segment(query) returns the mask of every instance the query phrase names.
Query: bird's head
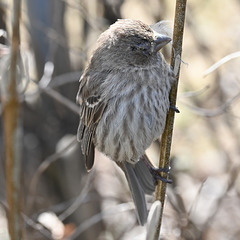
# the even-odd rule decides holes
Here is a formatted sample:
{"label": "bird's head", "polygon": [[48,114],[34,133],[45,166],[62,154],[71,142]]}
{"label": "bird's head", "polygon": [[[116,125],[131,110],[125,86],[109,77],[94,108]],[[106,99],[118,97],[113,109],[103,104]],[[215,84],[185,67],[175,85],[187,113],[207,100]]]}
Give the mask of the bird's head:
{"label": "bird's head", "polygon": [[109,29],[100,35],[98,42],[97,47],[94,52],[93,58],[102,61],[103,65],[107,64],[110,66],[117,68],[118,66],[123,67],[131,66],[144,67],[156,60],[159,50],[164,46],[171,41],[171,38],[165,35],[156,32],[149,26],[137,20],[126,19],[122,19],[111,25]]}

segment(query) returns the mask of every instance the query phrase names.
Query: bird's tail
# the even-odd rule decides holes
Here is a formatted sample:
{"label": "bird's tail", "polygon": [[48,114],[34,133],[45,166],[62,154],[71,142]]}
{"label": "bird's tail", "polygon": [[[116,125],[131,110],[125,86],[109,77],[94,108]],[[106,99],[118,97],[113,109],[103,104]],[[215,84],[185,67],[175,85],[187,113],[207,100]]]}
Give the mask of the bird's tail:
{"label": "bird's tail", "polygon": [[155,187],[154,182],[152,176],[144,162],[140,159],[139,162],[134,165],[127,162],[118,163],[118,164],[122,169],[124,172],[126,176],[131,193],[136,209],[138,220],[141,225],[144,225],[146,222],[148,214],[145,197],[145,193],[150,194],[155,190]]}
{"label": "bird's tail", "polygon": [[155,187],[156,187],[154,179],[148,167],[144,161],[144,160],[148,159],[147,154],[143,155],[135,165],[132,165],[132,166],[137,177],[143,189],[146,194],[151,194],[155,191]]}

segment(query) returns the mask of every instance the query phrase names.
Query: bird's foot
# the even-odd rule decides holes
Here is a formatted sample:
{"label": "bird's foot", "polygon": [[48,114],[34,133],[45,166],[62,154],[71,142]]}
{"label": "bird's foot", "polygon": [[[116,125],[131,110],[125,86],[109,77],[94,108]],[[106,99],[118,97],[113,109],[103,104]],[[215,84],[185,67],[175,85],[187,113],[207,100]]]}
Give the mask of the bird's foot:
{"label": "bird's foot", "polygon": [[162,173],[167,173],[167,175],[170,171],[170,167],[164,168],[158,168],[154,166],[153,165],[145,154],[142,158],[142,159],[148,168],[150,172],[153,177],[153,178],[155,185],[157,185],[158,181],[159,180],[166,183],[172,183],[172,180],[164,177],[163,178]]}
{"label": "bird's foot", "polygon": [[157,185],[158,181],[159,180],[166,183],[172,183],[172,180],[164,177],[163,178],[162,173],[168,173],[170,172],[170,168],[169,167],[167,168],[158,168],[151,166],[150,165],[149,170],[153,177],[155,185]]}
{"label": "bird's foot", "polygon": [[177,113],[180,113],[180,110],[175,106],[172,105],[169,107]]}

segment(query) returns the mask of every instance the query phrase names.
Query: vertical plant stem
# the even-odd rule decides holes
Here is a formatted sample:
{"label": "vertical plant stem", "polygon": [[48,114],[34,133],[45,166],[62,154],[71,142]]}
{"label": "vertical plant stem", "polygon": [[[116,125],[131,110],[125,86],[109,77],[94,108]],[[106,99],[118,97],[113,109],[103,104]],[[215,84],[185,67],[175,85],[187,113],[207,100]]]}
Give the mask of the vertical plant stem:
{"label": "vertical plant stem", "polygon": [[[186,4],[187,0],[176,0],[176,4],[174,26],[173,41],[171,59],[171,66],[174,71],[176,78],[176,80],[173,85],[170,94],[170,102],[171,106],[175,106],[176,102],[178,83],[180,70],[181,60],[182,46],[183,34],[185,18]],[[168,168],[170,164],[169,161],[171,148],[172,136],[174,121],[175,114],[174,110],[170,109],[167,115],[166,124],[164,132],[162,136],[161,143],[160,157],[159,164],[159,168]],[[155,196],[156,200],[160,200],[162,207],[158,226],[155,237],[156,240],[159,239],[161,225],[163,213],[163,208],[165,199],[166,191],[166,183],[158,180],[158,184],[156,188]],[[167,178],[167,174],[165,174],[164,178]]]}
{"label": "vertical plant stem", "polygon": [[6,81],[7,90],[4,94],[3,101],[3,105],[4,109],[3,112],[4,126],[5,144],[6,164],[7,190],[8,214],[8,221],[9,233],[12,240],[20,240],[23,236],[22,231],[21,206],[21,193],[20,189],[21,185],[21,143],[22,141],[20,123],[20,104],[17,89],[17,65],[19,53],[19,22],[20,16],[21,0],[15,0],[13,3],[12,32],[12,43],[11,50],[10,67],[7,79],[2,79],[2,81]]}

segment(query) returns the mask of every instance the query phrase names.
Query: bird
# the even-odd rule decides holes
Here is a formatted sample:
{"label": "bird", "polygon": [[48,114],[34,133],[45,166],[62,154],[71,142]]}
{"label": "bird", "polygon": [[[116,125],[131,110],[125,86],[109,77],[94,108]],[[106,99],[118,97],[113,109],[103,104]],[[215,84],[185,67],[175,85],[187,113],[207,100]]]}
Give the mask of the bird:
{"label": "bird", "polygon": [[146,155],[145,150],[150,146],[152,142],[160,138],[164,130],[166,121],[166,115],[170,108],[169,94],[173,83],[175,79],[174,73],[162,54],[159,50],[171,41],[170,37],[154,30],[154,28],[138,20],[128,19],[119,19],[100,35],[90,58],[80,79],[80,84],[76,99],[80,109],[80,120],[77,132],[77,139],[81,145],[82,152],[84,156],[86,169],[90,171],[94,164],[95,148],[117,163],[118,166],[124,171],[136,209],[136,213],[139,224],[144,225],[146,222],[148,214],[145,197],[145,194],[151,194],[154,190],[158,180],[169,182],[171,181],[161,176],[161,172],[168,172],[168,169],[159,169],[154,166]]}

